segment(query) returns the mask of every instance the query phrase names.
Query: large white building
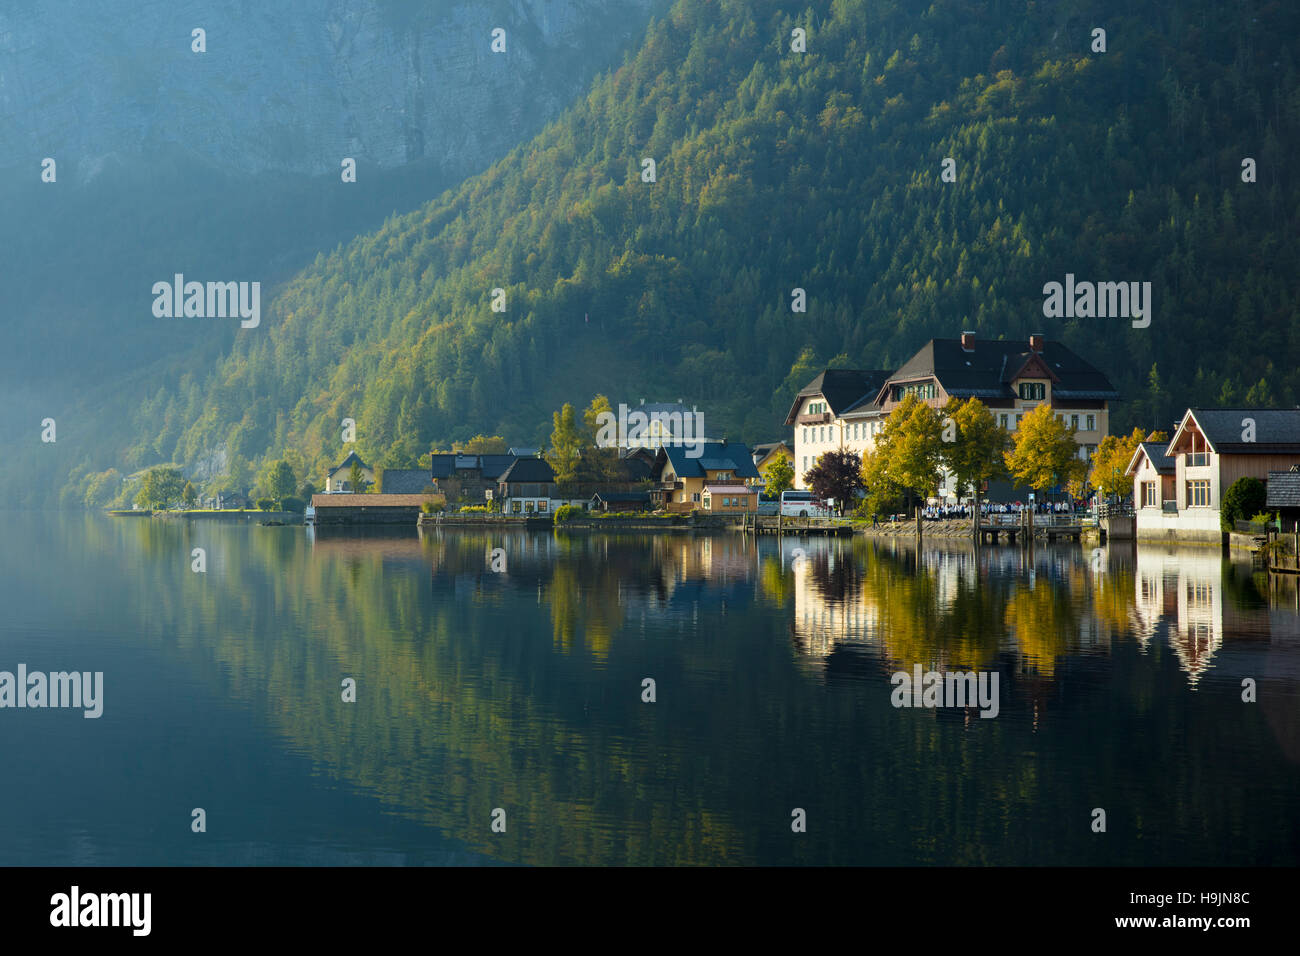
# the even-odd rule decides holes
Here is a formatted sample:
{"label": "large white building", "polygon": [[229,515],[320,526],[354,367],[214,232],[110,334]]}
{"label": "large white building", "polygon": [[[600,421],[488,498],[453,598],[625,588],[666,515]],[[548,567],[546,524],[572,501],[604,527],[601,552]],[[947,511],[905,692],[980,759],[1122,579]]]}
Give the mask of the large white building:
{"label": "large white building", "polygon": [[[977,398],[992,410],[1001,426],[1014,433],[1024,415],[1045,402],[1071,426],[1082,458],[1088,461],[1109,431],[1109,403],[1119,395],[1103,374],[1064,345],[1033,334],[1027,342],[977,339],[973,332],[963,332],[959,339],[932,339],[896,371],[826,369],[798,393],[785,422],[793,428],[796,488],[805,488],[804,476],[823,452],[842,449],[862,454],[874,448],[876,438],[889,414],[909,395],[914,395],[938,410],[952,398]],[[939,496],[953,501],[963,494],[945,474]]]}

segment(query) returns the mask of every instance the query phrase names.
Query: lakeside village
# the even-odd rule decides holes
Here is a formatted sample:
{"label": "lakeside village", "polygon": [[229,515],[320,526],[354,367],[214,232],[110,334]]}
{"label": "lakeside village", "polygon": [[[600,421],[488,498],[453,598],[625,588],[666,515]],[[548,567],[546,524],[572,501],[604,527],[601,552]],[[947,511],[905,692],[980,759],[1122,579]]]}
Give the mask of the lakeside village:
{"label": "lakeside village", "polygon": [[[701,411],[676,403],[612,407],[601,395],[581,414],[568,405],[556,415],[548,449],[506,447],[503,439],[477,439],[464,449],[432,453],[427,468],[374,469],[354,449],[324,476],[323,491],[297,481],[287,463],[275,462],[257,505],[265,515],[326,525],[522,522],[531,525],[607,519],[759,529],[792,516],[808,519],[794,528],[920,534],[926,521],[932,533],[996,534],[1034,526],[1041,532],[1097,524],[1112,537],[1226,543],[1233,532],[1296,531],[1300,512],[1300,409],[1188,408],[1177,421],[1120,437],[1109,433],[1111,404],[1120,397],[1105,375],[1063,344],[1035,333],[1025,341],[987,340],[965,331],[958,339],[932,339],[896,370],[825,369],[797,393],[785,420],[788,433],[754,445],[706,435]],[[197,500],[177,469],[154,469],[144,475],[136,515],[184,501],[213,513],[253,506],[244,493]]]}

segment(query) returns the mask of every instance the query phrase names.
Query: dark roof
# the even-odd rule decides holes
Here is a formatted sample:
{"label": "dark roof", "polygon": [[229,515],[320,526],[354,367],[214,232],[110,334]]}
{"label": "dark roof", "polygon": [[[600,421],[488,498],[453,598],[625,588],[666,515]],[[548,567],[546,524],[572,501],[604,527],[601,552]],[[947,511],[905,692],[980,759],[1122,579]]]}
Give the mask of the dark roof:
{"label": "dark roof", "polygon": [[1157,471],[1162,474],[1176,473],[1176,462],[1175,458],[1165,455],[1166,443],[1156,442],[1143,442],[1139,445]]}
{"label": "dark roof", "polygon": [[[749,447],[739,442],[704,442],[697,445],[668,445],[661,447],[655,468],[656,473],[661,473],[663,464],[670,460],[676,474],[681,477],[705,477],[705,468],[716,470],[732,470],[736,478],[759,478]],[[692,458],[688,453],[693,450],[698,451],[698,456]]]}
{"label": "dark roof", "polygon": [[620,468],[623,479],[629,481],[638,481],[651,479],[653,470],[653,454],[650,459],[640,456],[630,456],[620,459]]}
{"label": "dark roof", "polygon": [[539,483],[554,482],[555,474],[551,466],[545,459],[534,457],[517,458],[500,475],[499,482],[522,482]]}
{"label": "dark roof", "polygon": [[1266,508],[1300,508],[1300,470],[1289,472],[1268,472]]}
{"label": "dark roof", "polygon": [[431,477],[435,479],[453,478],[458,470],[479,471],[483,479],[494,480],[516,461],[516,456],[507,454],[470,455],[464,454],[441,453],[432,455],[431,470]]}
{"label": "dark roof", "polygon": [[792,451],[788,443],[784,441],[777,441],[757,444],[752,447],[752,455],[756,462],[761,460],[778,448],[784,447]]}
{"label": "dark roof", "polygon": [[825,399],[831,412],[836,416],[866,400],[872,400],[890,374],[888,370],[834,369],[825,369],[798,393],[787,416],[786,425],[793,424],[804,399],[819,395]]}
{"label": "dark roof", "polygon": [[[1120,394],[1102,373],[1060,342],[1045,340],[1041,352],[1032,352],[1024,341],[977,339],[973,341],[971,351],[963,350],[960,339],[932,339],[889,377],[889,383],[917,380],[933,376],[950,396],[961,398],[1015,398],[1011,383],[1017,373],[1036,357],[1045,365],[1053,381],[1052,392],[1054,399],[1118,399]],[[878,399],[883,398],[883,388],[878,391]]]}
{"label": "dark roof", "polygon": [[383,470],[380,480],[382,494],[418,494],[431,484],[431,477],[429,471],[425,469],[398,469],[391,468]]}
{"label": "dark roof", "polygon": [[[1189,412],[1216,453],[1279,454],[1300,454],[1300,409],[1220,408],[1191,408]],[[1245,427],[1242,420],[1247,418],[1253,419],[1255,424],[1255,442],[1243,442],[1242,437]],[[1169,448],[1181,437],[1177,432],[1171,441]],[[1180,423],[1180,433],[1184,423]]]}
{"label": "dark roof", "polygon": [[340,471],[345,469],[349,469],[354,462],[361,468],[367,470],[371,470],[369,465],[364,462],[354,450],[344,459],[342,463],[329,471],[327,474],[331,476]]}
{"label": "dark roof", "polygon": [[431,477],[435,479],[448,478],[454,475],[456,455],[448,453],[436,453],[431,456]]}
{"label": "dark roof", "polygon": [[508,469],[517,459],[512,455],[506,454],[504,455],[484,455],[478,456],[479,461],[478,465],[484,479],[496,479]]}
{"label": "dark roof", "polygon": [[649,492],[608,492],[602,491],[594,494],[592,500],[598,500],[606,502],[630,502],[647,503],[651,500]]}

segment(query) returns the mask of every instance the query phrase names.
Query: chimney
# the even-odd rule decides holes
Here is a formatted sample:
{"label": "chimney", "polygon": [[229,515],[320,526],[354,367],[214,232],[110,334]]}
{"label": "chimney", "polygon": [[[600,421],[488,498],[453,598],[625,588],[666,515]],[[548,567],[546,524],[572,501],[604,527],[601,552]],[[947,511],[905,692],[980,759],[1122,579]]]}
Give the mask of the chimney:
{"label": "chimney", "polygon": [[1045,336],[1041,333],[1031,333],[1029,340],[1030,350],[1037,353],[1042,353],[1045,342]]}
{"label": "chimney", "polygon": [[961,334],[961,347],[964,352],[974,352],[975,331],[963,331]]}
{"label": "chimney", "polygon": [[645,402],[645,400],[646,399],[642,398],[640,400],[640,405],[643,406],[644,406]]}

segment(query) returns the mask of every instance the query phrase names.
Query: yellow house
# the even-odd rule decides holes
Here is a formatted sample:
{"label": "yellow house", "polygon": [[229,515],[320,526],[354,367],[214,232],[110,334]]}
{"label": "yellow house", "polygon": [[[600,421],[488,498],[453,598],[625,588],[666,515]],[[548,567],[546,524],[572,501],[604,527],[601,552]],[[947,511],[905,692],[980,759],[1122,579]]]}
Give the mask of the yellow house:
{"label": "yellow house", "polygon": [[340,493],[357,492],[364,489],[355,489],[350,486],[351,478],[351,468],[354,463],[359,466],[363,480],[368,485],[373,485],[375,480],[373,469],[369,466],[353,451],[346,457],[342,463],[328,472],[326,477],[325,492],[331,494]]}
{"label": "yellow house", "polygon": [[757,493],[745,486],[745,482],[758,476],[751,451],[744,443],[722,441],[660,447],[651,473],[655,483],[651,493],[653,506],[672,512],[689,512],[695,510],[725,511],[738,513],[757,509]]}

